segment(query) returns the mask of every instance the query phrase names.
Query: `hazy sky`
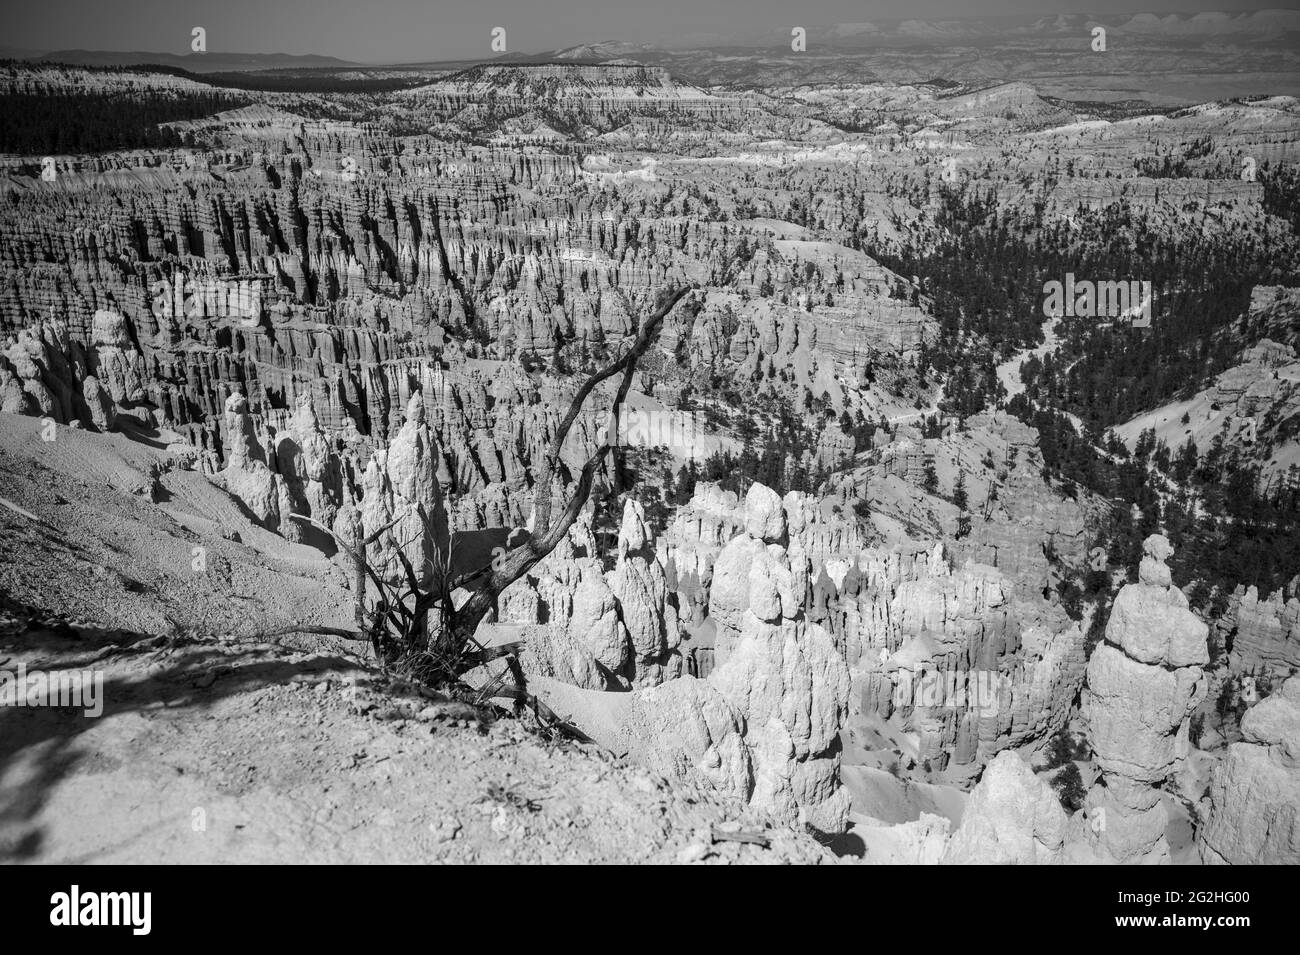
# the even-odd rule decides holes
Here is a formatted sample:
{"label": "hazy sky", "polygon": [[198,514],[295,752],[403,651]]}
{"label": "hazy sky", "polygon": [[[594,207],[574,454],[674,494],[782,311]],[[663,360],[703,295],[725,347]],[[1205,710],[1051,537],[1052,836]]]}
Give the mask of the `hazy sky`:
{"label": "hazy sky", "polygon": [[505,27],[511,52],[536,52],[600,40],[661,43],[702,33],[772,31],[788,41],[788,27],[882,19],[1022,14],[1171,12],[1246,11],[1265,7],[1295,9],[1299,0],[1091,0],[0,0],[3,46],[46,51],[71,48],[189,53],[192,27],[205,27],[209,52],[252,52],[319,53],[361,62],[392,62],[489,56],[492,27]]}

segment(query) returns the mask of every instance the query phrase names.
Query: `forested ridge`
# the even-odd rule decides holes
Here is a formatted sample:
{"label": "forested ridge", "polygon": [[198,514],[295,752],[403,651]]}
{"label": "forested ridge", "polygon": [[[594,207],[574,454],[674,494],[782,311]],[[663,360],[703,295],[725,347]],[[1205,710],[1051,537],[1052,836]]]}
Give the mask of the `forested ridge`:
{"label": "forested ridge", "polygon": [[82,92],[0,93],[0,152],[35,156],[96,153],[115,149],[176,148],[183,145],[182,135],[163,123],[198,119],[246,105],[249,101],[235,93],[178,91],[164,98],[149,90],[138,94],[118,91],[90,91]]}
{"label": "forested ridge", "polygon": [[1179,584],[1192,584],[1193,603],[1221,611],[1227,594],[1240,583],[1270,593],[1284,586],[1300,566],[1300,474],[1264,482],[1256,460],[1219,438],[1211,448],[1167,448],[1146,433],[1133,451],[1105,433],[1108,427],[1201,390],[1256,341],[1242,333],[1251,291],[1256,285],[1297,285],[1300,262],[1296,240],[1297,176],[1264,169],[1265,211],[1292,224],[1282,241],[1263,230],[1207,234],[1198,228],[1157,230],[1126,203],[1075,216],[1074,227],[1041,225],[1031,216],[1001,208],[989,193],[946,191],[937,215],[941,238],[930,246],[877,256],[895,271],[919,276],[939,322],[939,340],[922,359],[947,376],[943,410],[963,418],[993,406],[1001,390],[993,371],[999,361],[1042,341],[1044,283],[1073,275],[1091,281],[1151,281],[1154,293],[1150,328],[1132,328],[1128,322],[1065,317],[1058,328],[1059,347],[1041,361],[1032,357],[1020,370],[1027,389],[1009,403],[1009,410],[1038,430],[1048,478],[1070,493],[1091,492],[1110,501],[1109,515],[1098,531],[1113,564],[1136,568],[1145,536],[1162,530],[1176,547],[1173,569]]}

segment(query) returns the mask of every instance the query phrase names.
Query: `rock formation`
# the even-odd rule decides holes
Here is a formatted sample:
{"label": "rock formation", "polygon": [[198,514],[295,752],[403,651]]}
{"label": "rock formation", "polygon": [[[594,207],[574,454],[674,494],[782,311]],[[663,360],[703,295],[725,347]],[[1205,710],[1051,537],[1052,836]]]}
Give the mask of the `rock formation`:
{"label": "rock formation", "polygon": [[282,499],[287,499],[282,478],[268,467],[265,452],[255,433],[249,413],[247,400],[241,394],[233,394],[226,400],[226,431],[230,439],[226,466],[218,476],[228,491],[241,500],[258,522],[272,530],[280,529],[282,517],[287,521],[289,515],[281,513]]}
{"label": "rock formation", "polygon": [[634,683],[641,685],[653,685],[681,672],[681,659],[676,653],[681,641],[675,595],[668,592],[664,567],[657,557],[645,523],[643,508],[636,501],[628,500],[625,505],[617,546],[617,562],[607,582],[616,599],[619,617],[630,641]]}
{"label": "rock formation", "polygon": [[942,864],[1056,864],[1062,862],[1067,828],[1067,817],[1051,787],[1037,777],[1025,761],[1012,752],[1003,751],[987,765],[963,812],[961,823],[950,837],[941,860]]}
{"label": "rock formation", "polygon": [[[260,91],[209,93],[226,112],[162,124],[186,149],[139,148],[54,157],[54,181],[24,156],[0,157],[0,410],[91,430],[162,433],[265,529],[337,560],[358,597],[368,590],[362,567],[315,526],[358,548],[385,579],[432,585],[458,540],[492,543],[465,560],[493,560],[527,521],[539,466],[581,381],[618,354],[665,286],[692,285],[630,380],[625,410],[644,415],[595,478],[601,521],[585,513],[551,555],[504,593],[483,635],[521,641],[526,674],[617,700],[630,755],[666,776],[697,774],[782,821],[839,833],[848,824],[849,796],[840,779],[848,716],[880,731],[883,763],[937,786],[975,787],[962,824],[913,815],[885,840],[895,859],[1054,863],[1066,851],[1062,810],[1020,759],[1072,722],[1078,693],[1102,778],[1070,826],[1100,860],[1158,862],[1167,857],[1161,796],[1186,744],[1188,715],[1207,692],[1205,631],[1170,580],[1164,538],[1150,537],[1136,583],[1119,591],[1103,643],[1085,666],[1091,510],[1110,506],[1086,488],[1062,488],[1072,440],[1026,424],[1051,409],[1026,382],[1019,406],[996,392],[1029,366],[1012,361],[986,382],[952,359],[951,288],[892,270],[942,239],[940,159],[977,178],[992,210],[1051,235],[1113,209],[1162,240],[1194,217],[1251,248],[1293,250],[1294,230],[1262,183],[1222,174],[1221,159],[1281,160],[1295,134],[1296,103],[1284,98],[1111,121],[1016,82],[966,87],[807,84],[792,64],[779,95],[710,83],[734,70],[731,59],[699,69],[701,86],[644,61],[492,63],[354,99]],[[1234,442],[1249,430],[1268,478],[1286,474],[1300,405],[1293,288],[1256,288],[1241,324],[1257,340],[1191,399],[1116,428],[1128,440],[1147,425],[1209,446],[1227,421]],[[1293,857],[1296,689],[1290,684],[1250,711],[1214,778],[1200,850],[1208,861]],[[1300,610],[1295,585],[1279,594],[1240,588],[1220,626],[1233,673],[1283,678],[1300,666]],[[0,77],[0,88],[24,95],[82,87],[170,98],[219,89],[170,75],[13,64]],[[567,481],[599,440],[616,379],[597,386],[561,450],[556,483]],[[1186,175],[1153,175],[1144,157],[1185,154]],[[1000,343],[1044,363],[1061,341]]]}
{"label": "rock formation", "polygon": [[[620,688],[655,685],[683,673],[681,658],[677,651],[681,641],[675,593],[669,591],[665,570],[653,549],[640,504],[630,500],[626,502],[617,545],[617,559],[613,569],[604,572],[592,535],[589,512],[584,512],[552,554],[503,593],[501,620],[528,625],[541,624],[553,634],[545,638],[544,644],[581,649],[595,667],[584,665],[585,676],[576,685],[594,688]],[[538,672],[561,679],[553,664],[543,664]],[[530,649],[530,656],[546,655],[542,645]]]}
{"label": "rock formation", "polygon": [[417,392],[408,401],[405,421],[388,448],[373,454],[362,479],[361,518],[365,539],[376,538],[367,550],[367,560],[378,574],[396,582],[406,579],[398,551],[404,554],[421,586],[428,586],[441,563],[448,559],[449,525],[438,480],[438,449],[427,424],[423,397]]}
{"label": "rock formation", "polygon": [[[849,799],[839,782],[839,730],[846,716],[850,684],[847,666],[827,631],[807,619],[794,581],[806,589],[806,571],[796,576],[782,541],[787,541],[788,519],[780,496],[756,483],[746,496],[744,530],[725,547],[715,572],[710,613],[728,621],[725,654],[704,680],[683,674],[676,595],[656,554],[639,504],[629,501],[624,509],[615,567],[602,578],[586,521],[576,522],[567,540],[528,577],[512,586],[503,599],[502,619],[524,624],[533,639],[525,661],[536,673],[589,689],[633,687],[622,733],[641,759],[662,771],[683,774],[693,767],[778,818],[803,821],[829,833],[845,829]],[[752,560],[732,560],[737,553],[752,555]]]}
{"label": "rock formation", "polygon": [[1082,713],[1088,724],[1088,737],[1101,771],[1101,780],[1086,797],[1089,816],[1096,816],[1099,825],[1089,831],[1097,842],[1098,855],[1123,863],[1167,863],[1170,851],[1164,834],[1168,818],[1160,790],[1188,749],[1189,716],[1207,692],[1203,668],[1208,664],[1207,627],[1188,608],[1187,599],[1172,585],[1166,561],[1173,551],[1166,538],[1154,534],[1145,540],[1138,583],[1124,586],[1117,595],[1105,630],[1105,642],[1096,648],[1088,664],[1086,685],[1082,697]]}
{"label": "rock formation", "polygon": [[343,500],[345,480],[342,463],[331,442],[320,425],[311,395],[305,393],[299,396],[294,416],[283,431],[276,435],[274,450],[276,470],[285,480],[295,513],[308,515],[326,527],[331,527]]}
{"label": "rock formation", "polygon": [[1012,584],[995,568],[970,563],[956,571],[941,545],[911,553],[867,548],[844,570],[839,587],[830,578],[819,582],[814,590],[825,594],[825,625],[839,640],[852,669],[857,707],[863,712],[896,718],[919,736],[921,758],[961,776],[970,773],[999,750],[1048,736],[1065,722],[1084,673],[1083,634],[1060,610],[1013,597]]}
{"label": "rock formation", "polygon": [[725,547],[715,566],[709,608],[719,627],[716,665],[708,679],[741,715],[754,767],[754,801],[786,818],[799,816],[823,831],[841,832],[847,819],[848,796],[839,784],[839,730],[847,714],[850,683],[847,665],[828,633],[805,617],[798,580],[806,587],[806,568],[793,571],[786,548],[788,520],[780,498],[768,488],[755,483],[746,495],[744,532]]}

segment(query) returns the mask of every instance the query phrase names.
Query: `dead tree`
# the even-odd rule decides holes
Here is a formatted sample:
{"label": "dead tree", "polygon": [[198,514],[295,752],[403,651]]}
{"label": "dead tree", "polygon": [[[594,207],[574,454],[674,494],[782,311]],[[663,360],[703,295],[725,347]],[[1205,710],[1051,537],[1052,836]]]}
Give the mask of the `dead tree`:
{"label": "dead tree", "polygon": [[[652,344],[664,319],[690,289],[685,285],[662,294],[654,311],[642,322],[630,345],[616,359],[581,384],[561,422],[535,476],[533,527],[526,540],[483,567],[453,579],[451,573],[453,542],[449,534],[436,534],[434,520],[421,509],[424,532],[434,543],[435,558],[430,567],[432,584],[422,585],[402,546],[395,551],[405,579],[397,586],[378,573],[365,556],[366,545],[378,538],[388,526],[355,543],[347,542],[310,518],[298,517],[330,533],[373,586],[377,596],[366,613],[361,634],[334,628],[306,628],[311,631],[367,640],[384,664],[399,665],[421,682],[438,688],[458,685],[463,674],[491,660],[505,658],[514,687],[498,684],[482,691],[480,696],[504,696],[539,704],[528,695],[517,659],[518,644],[484,648],[474,634],[503,591],[553,551],[587,504],[596,473],[618,439],[622,406],[630,389],[637,364]],[[552,494],[564,444],[586,401],[601,383],[621,373],[622,378],[611,408],[603,439],[579,471],[558,518],[552,523]],[[458,590],[468,591],[469,597],[457,608],[451,595]]]}
{"label": "dead tree", "polygon": [[[618,439],[621,407],[630,389],[637,364],[653,342],[664,319],[690,289],[684,285],[670,291],[660,299],[658,306],[642,323],[630,347],[611,363],[587,379],[577,391],[540,465],[534,484],[534,514],[532,531],[525,541],[482,570],[457,583],[470,588],[471,596],[459,609],[452,610],[443,638],[462,646],[470,642],[482,619],[495,605],[500,594],[550,553],[565,536],[589,499],[594,476]],[[621,372],[622,379],[611,408],[604,439],[583,465],[558,519],[552,524],[552,487],[564,442],[582,410],[584,404],[596,387]]]}

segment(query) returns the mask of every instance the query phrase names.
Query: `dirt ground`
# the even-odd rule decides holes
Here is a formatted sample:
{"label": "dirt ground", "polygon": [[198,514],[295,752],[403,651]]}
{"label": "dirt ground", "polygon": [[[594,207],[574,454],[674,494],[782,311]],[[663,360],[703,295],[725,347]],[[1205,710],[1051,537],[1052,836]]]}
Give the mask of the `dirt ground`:
{"label": "dirt ground", "polygon": [[10,862],[207,863],[303,862],[474,863],[815,862],[833,858],[807,835],[772,830],[772,847],[715,841],[704,833],[763,825],[705,791],[659,779],[592,746],[548,740],[517,719],[482,720],[459,704],[440,703],[374,678],[343,657],[264,643],[180,643],[157,637],[123,645],[117,635],[32,629],[10,613],[0,636],[0,660],[34,669],[102,670],[104,711],[97,719],[70,708],[0,708],[0,858]]}

